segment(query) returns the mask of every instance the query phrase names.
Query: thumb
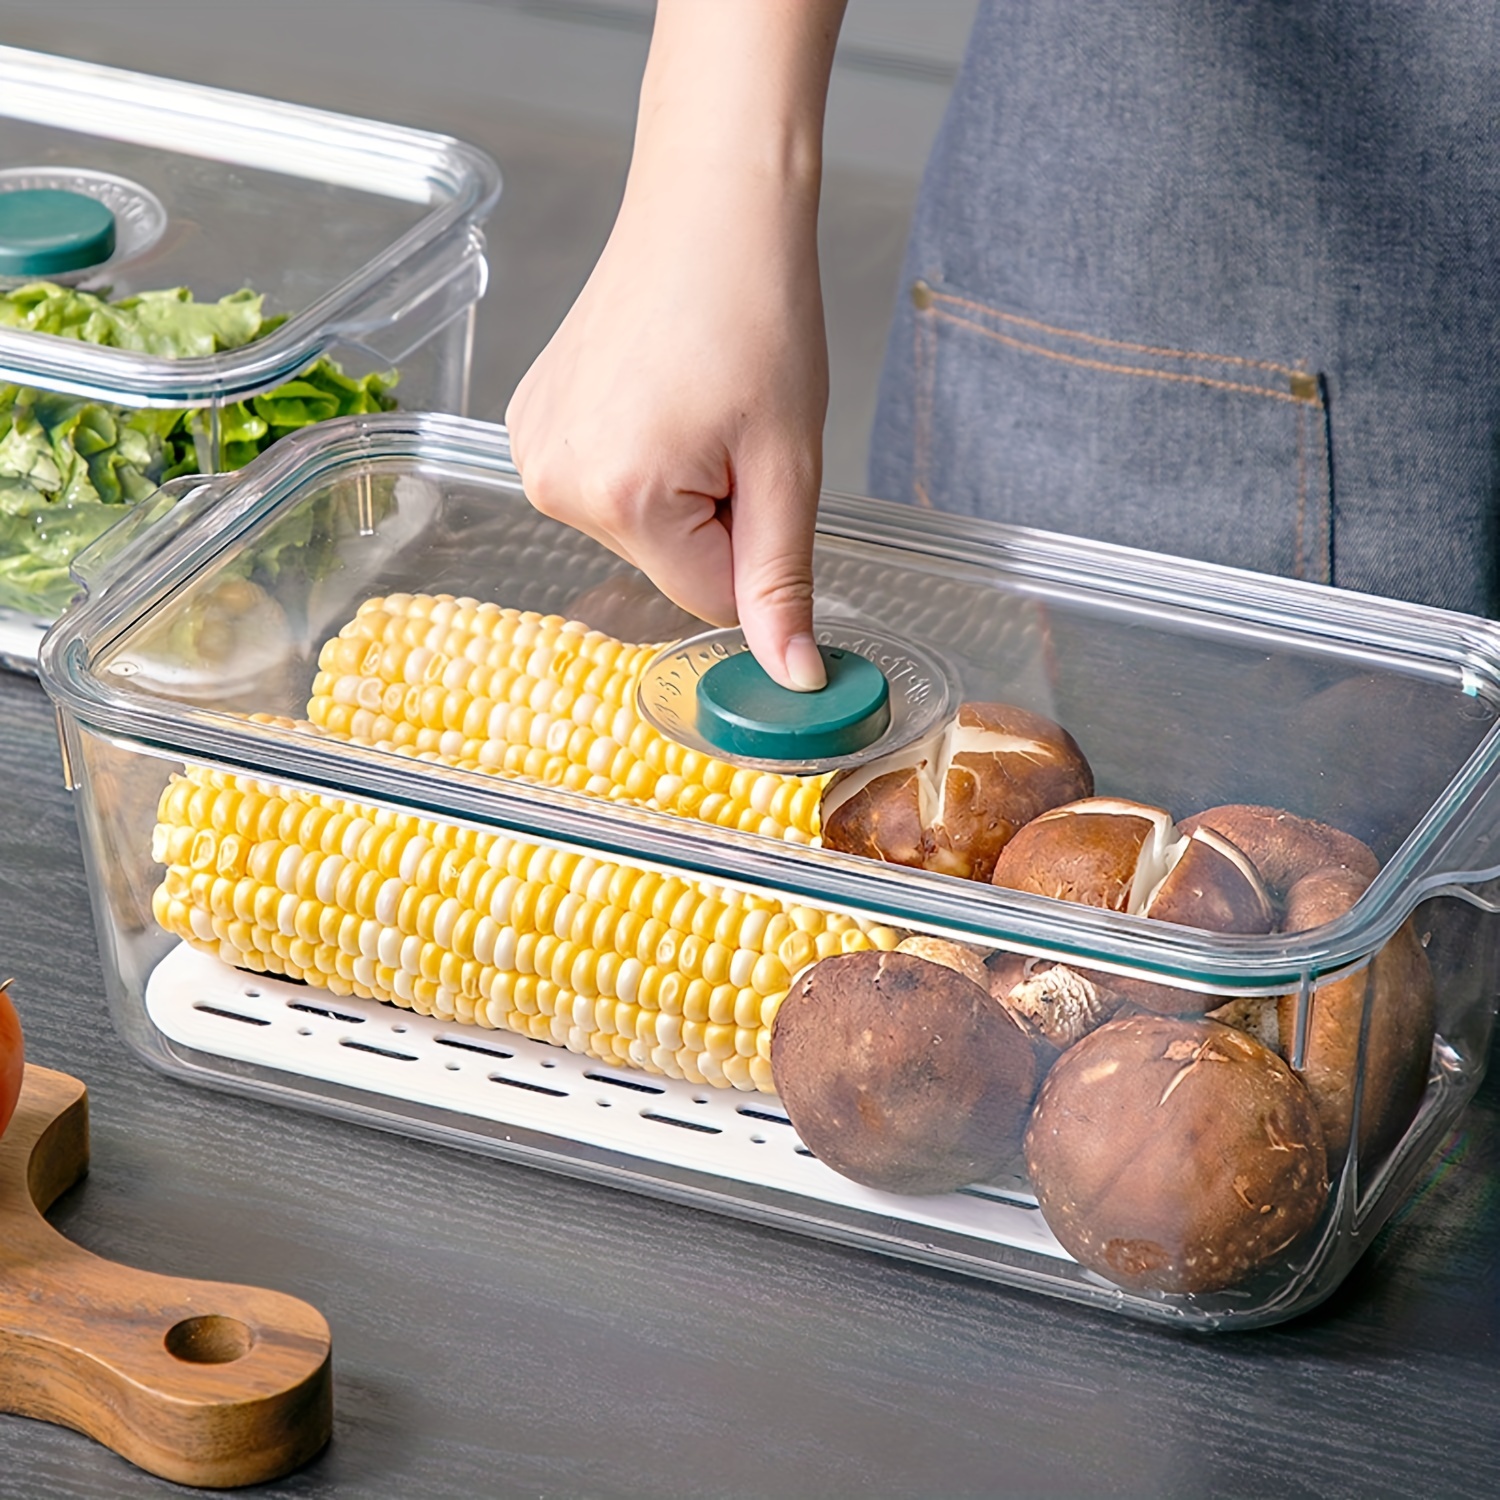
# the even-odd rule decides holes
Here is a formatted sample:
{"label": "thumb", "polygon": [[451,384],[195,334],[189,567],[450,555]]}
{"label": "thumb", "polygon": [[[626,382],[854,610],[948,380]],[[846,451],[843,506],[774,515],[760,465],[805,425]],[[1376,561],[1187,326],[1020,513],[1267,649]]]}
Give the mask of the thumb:
{"label": "thumb", "polygon": [[812,555],[818,496],[817,464],[798,474],[788,474],[783,466],[739,469],[731,511],[732,567],[737,612],[749,649],[774,681],[796,691],[814,691],[826,685],[825,669],[813,636],[813,588]]}

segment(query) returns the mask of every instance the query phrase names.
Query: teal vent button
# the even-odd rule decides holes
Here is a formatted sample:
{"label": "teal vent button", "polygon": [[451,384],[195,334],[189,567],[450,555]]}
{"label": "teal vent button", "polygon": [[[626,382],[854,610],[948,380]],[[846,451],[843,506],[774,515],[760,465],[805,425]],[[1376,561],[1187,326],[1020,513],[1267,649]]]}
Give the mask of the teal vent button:
{"label": "teal vent button", "polygon": [[854,754],[880,737],[890,724],[889,688],[885,676],[873,662],[847,649],[819,646],[829,681],[817,692],[796,692],[776,685],[747,649],[720,660],[697,680],[697,720],[699,732],[708,743],[727,754],[766,760],[806,762]]}
{"label": "teal vent button", "polygon": [[26,188],[0,193],[0,275],[32,277],[54,275],[95,265],[107,260],[114,252],[116,239],[115,216],[106,205],[85,194],[54,188]]}

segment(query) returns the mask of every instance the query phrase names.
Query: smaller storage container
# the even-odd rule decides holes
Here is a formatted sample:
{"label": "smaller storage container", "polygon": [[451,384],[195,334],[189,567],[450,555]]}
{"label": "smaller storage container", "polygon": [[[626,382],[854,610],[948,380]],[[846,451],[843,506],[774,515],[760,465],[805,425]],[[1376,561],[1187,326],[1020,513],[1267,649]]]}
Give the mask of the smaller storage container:
{"label": "smaller storage container", "polygon": [[487,277],[481,226],[499,194],[498,169],[483,152],[443,136],[0,46],[0,662],[28,669],[44,627],[72,597],[71,557],[165,479],[239,467],[282,434],[328,416],[401,407],[465,411],[475,306]]}
{"label": "smaller storage container", "polygon": [[[736,649],[679,613],[619,559],[528,507],[499,427],[393,412],[316,425],[178,504],[138,539],[120,527],[80,562],[88,596],[43,645],[41,677],[58,704],[115,1025],[140,1054],[170,1073],[1185,1327],[1219,1329],[1272,1323],[1324,1298],[1422,1178],[1483,1073],[1497,987],[1500,629],[1490,622],[1290,581],[863,500],[825,497],[815,555],[821,640],[880,667],[890,692],[882,710],[860,688],[859,733],[816,768],[705,750],[696,683]],[[1109,886],[1106,853],[1128,844],[1150,854]]]}

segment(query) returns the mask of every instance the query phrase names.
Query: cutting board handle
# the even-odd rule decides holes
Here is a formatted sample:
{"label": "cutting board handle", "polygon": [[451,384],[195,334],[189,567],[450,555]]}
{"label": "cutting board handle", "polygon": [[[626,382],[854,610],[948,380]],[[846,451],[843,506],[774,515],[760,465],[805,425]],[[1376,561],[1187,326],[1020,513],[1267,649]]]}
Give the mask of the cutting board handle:
{"label": "cutting board handle", "polygon": [[109,1262],[71,1243],[42,1217],[48,1206],[86,1172],[88,1159],[87,1091],[81,1082],[65,1074],[28,1065],[16,1113],[0,1142],[0,1410],[66,1425],[87,1434],[145,1470],[182,1484],[221,1488],[257,1483],[285,1474],[311,1458],[329,1439],[332,1418],[330,1333],[323,1316],[307,1303],[272,1290],[159,1275]]}

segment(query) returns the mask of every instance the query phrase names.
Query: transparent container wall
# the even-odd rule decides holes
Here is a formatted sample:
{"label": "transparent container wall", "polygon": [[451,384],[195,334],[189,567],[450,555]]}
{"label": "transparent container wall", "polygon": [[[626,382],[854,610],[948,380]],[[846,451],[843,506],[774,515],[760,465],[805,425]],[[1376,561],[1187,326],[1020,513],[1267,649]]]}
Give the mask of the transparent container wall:
{"label": "transparent container wall", "polygon": [[1129,616],[1105,622],[1055,607],[1049,610],[1058,716],[1086,747],[1101,787],[1166,807],[1180,817],[1210,806],[1239,802],[1290,808],[1343,829],[1368,843],[1383,862],[1393,853],[1495,723],[1496,703],[1466,691],[1456,678],[1427,677],[1399,662],[1371,663],[1335,647],[1321,652],[1279,642],[1267,647],[1228,631],[1210,636],[1196,634],[1191,619],[1178,626]]}
{"label": "transparent container wall", "polygon": [[[378,454],[378,422],[345,431],[337,461],[303,467],[301,488],[216,530],[159,603],[91,648],[89,674],[129,695],[142,729],[107,733],[70,721],[67,740],[114,1019],[134,1047],[175,1073],[1188,1328],[1250,1327],[1286,1317],[1324,1298],[1415,1186],[1483,1073],[1497,991],[1496,882],[1422,890],[1359,952],[1267,938],[1240,983],[1163,977],[1134,917],[1110,924],[1119,941],[1093,962],[1077,957],[1072,921],[999,915],[988,934],[919,914],[923,891],[984,905],[979,886],[751,836],[768,854],[758,879],[703,874],[716,834],[699,819],[655,816],[651,858],[630,809],[589,801],[575,841],[526,831],[442,764],[316,737],[353,780],[386,763],[392,777],[354,805],[294,780],[235,775],[236,743],[257,763],[245,715],[305,723],[322,649],[370,599],[425,591],[576,619],[625,643],[667,642],[699,628],[605,549],[534,513],[500,463]],[[1224,802],[1281,805],[1357,834],[1389,864],[1493,726],[1492,671],[1476,653],[1454,667],[1451,652],[1266,622],[1033,567],[882,544],[891,513],[830,506],[816,556],[821,617],[919,645],[942,659],[966,698],[1008,701],[1057,718],[1090,758],[1100,794],[1156,802],[1178,818]],[[809,964],[841,954],[852,964],[922,964],[922,1003],[902,1008],[903,1026],[957,1004],[960,1071],[912,1115],[928,1129],[946,1106],[967,1173],[943,1184],[886,1177],[774,1072],[770,1028]],[[851,868],[881,872],[860,903],[805,892],[848,891]],[[231,730],[205,767],[191,752],[194,729]],[[1232,942],[1200,933],[1204,972]],[[810,1055],[838,1060],[853,1050],[834,1036]],[[1084,1129],[1106,1099],[1111,1112],[1098,1143]],[[405,688],[448,690],[425,666]],[[380,711],[354,692],[348,714]]]}
{"label": "transparent container wall", "polygon": [[[1363,838],[1384,862],[1415,826],[1495,723],[1496,705],[1485,686],[1421,654],[1345,649],[1339,642],[1239,626],[1231,619],[1145,604],[916,554],[840,535],[821,538],[816,557],[819,617],[860,623],[925,646],[948,665],[964,698],[1012,702],[1056,718],[1076,739],[1093,767],[1097,794],[1158,804],[1180,819],[1211,806],[1239,801],[1293,809]],[[112,648],[148,672],[140,687],[174,697],[173,682],[194,665],[166,637],[203,608],[222,571],[253,577],[265,587],[288,626],[257,648],[278,659],[268,710],[297,717],[312,679],[316,651],[368,598],[388,592],[448,593],[585,621],[625,641],[666,641],[701,629],[605,549],[533,512],[516,485],[494,476],[412,460],[379,458],[342,464],[335,479],[307,491],[178,591],[169,610]],[[247,700],[206,680],[204,700],[243,710]],[[286,543],[310,538],[309,563],[298,566]]]}
{"label": "transparent container wall", "polygon": [[[70,736],[83,839],[114,1024],[137,1051],[177,1075],[351,1117],[1184,1327],[1250,1327],[1284,1318],[1326,1296],[1414,1185],[1472,1089],[1488,1041],[1496,968],[1494,918],[1470,900],[1448,895],[1423,902],[1391,946],[1408,945],[1392,970],[1383,956],[1281,998],[1220,991],[1195,1003],[1237,1019],[1319,1080],[1318,1115],[1272,1112],[1264,1128],[1275,1152],[1317,1151],[1326,1169],[1286,1244],[1255,1232],[1262,1185],[1221,1169],[1235,1142],[1205,1150],[1202,1134],[1227,1126],[1213,1052],[1200,1062],[1197,1019],[1151,1018],[1194,1039],[1140,1085],[1150,1096],[1110,1125],[1108,1191],[1073,1202],[1067,1172],[1032,1180],[1024,1131],[1033,1098],[1059,1052],[1034,1035],[1008,1043],[1036,1060],[1003,1130],[968,1143],[989,1165],[976,1179],[940,1192],[886,1191],[849,1174],[844,1145],[815,1155],[772,1088],[770,1028],[794,974],[817,958],[946,940],[831,907],[580,850],[481,823],[423,823],[398,808],[346,803],[297,785],[210,772],[117,738],[81,732]],[[1247,1204],[1245,1266],[1192,1292],[1161,1290],[1143,1241],[1182,1264],[1200,1240],[1204,1204]],[[398,872],[400,940],[386,950],[367,941],[367,900],[348,865]],[[513,926],[477,940],[474,920],[434,920],[443,899],[482,914],[508,876]],[[970,949],[996,975],[1015,962],[1045,974],[1047,957]],[[367,820],[358,840],[328,832],[330,814]],[[1160,1127],[1161,1094],[1185,1106],[1172,1128]],[[1111,1023],[1129,1048],[1129,1005]]]}
{"label": "transparent container wall", "polygon": [[[477,310],[474,301],[484,276],[482,254],[477,248],[470,264],[460,268],[447,295],[423,310],[422,319],[394,324],[365,343],[335,342],[319,357],[332,360],[342,374],[358,382],[375,375],[393,404],[409,410],[466,413],[469,404],[473,341]],[[226,411],[256,410],[256,397],[250,396],[232,402],[212,401],[203,406],[195,424],[203,473],[219,473],[237,466],[232,453],[226,451]]]}
{"label": "transparent container wall", "polygon": [[[456,266],[447,291],[434,296],[414,315],[377,331],[367,343],[336,343],[326,352],[346,377],[356,381],[375,374],[388,389],[388,399],[407,409],[464,412],[468,407],[476,297],[484,275],[483,256],[477,238],[471,257]],[[62,613],[78,589],[68,567],[70,558],[104,533],[129,507],[93,506],[62,506],[57,517],[43,516],[38,526],[59,522],[57,546],[45,553],[40,572],[31,567],[40,555],[0,536],[0,664],[28,672],[34,670],[36,649],[46,625]],[[214,400],[194,410],[191,421],[196,467],[204,473],[223,472],[245,461],[230,445],[246,413],[257,414],[256,396],[229,403]],[[314,390],[309,398],[314,402],[330,399]],[[80,523],[75,533],[68,525],[75,515]],[[162,477],[158,470],[147,475],[156,482]]]}
{"label": "transparent container wall", "polygon": [[[485,155],[446,137],[0,46],[0,191],[42,187],[95,197],[115,214],[116,249],[103,264],[46,276],[0,278],[0,294],[36,281],[64,284],[28,310],[25,326],[0,328],[0,428],[8,450],[0,481],[15,480],[0,525],[0,664],[30,670],[40,632],[72,601],[71,560],[158,485],[186,475],[238,469],[258,451],[310,422],[387,408],[463,413],[467,408],[474,311],[487,279],[481,225],[499,192],[498,172]],[[260,325],[239,312],[195,344],[181,314],[120,335],[95,317],[85,323],[75,291],[112,301],[179,288],[202,306],[247,290],[259,296]]]}
{"label": "transparent container wall", "polygon": [[[676,640],[706,627],[660,595],[641,574],[581,535],[534,512],[517,486],[434,465],[379,459],[342,465],[335,480],[301,495],[226,557],[186,584],[169,610],[117,644],[99,665],[108,674],[122,657],[141,690],[242,711],[255,708],[298,717],[305,707],[319,646],[353,616],[364,600],[389,592],[450,593],[583,622],[622,641],[640,644]],[[1004,698],[1045,713],[1054,710],[1046,610],[1036,602],[941,574],[914,580],[909,566],[855,544],[833,544],[819,549],[819,616],[930,644],[954,670],[968,696]],[[284,627],[252,648],[274,664],[247,694],[237,689],[238,674],[214,675],[194,663],[183,623],[216,613],[212,601],[221,576],[250,577],[265,590]],[[311,561],[296,559],[289,549],[307,542]]]}

